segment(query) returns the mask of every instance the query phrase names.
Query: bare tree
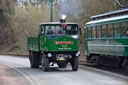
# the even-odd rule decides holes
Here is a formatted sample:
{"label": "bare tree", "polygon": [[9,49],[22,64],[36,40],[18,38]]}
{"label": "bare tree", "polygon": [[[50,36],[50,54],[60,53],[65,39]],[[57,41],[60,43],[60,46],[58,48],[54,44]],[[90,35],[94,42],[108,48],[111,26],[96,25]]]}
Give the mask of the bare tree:
{"label": "bare tree", "polygon": [[12,17],[14,14],[14,5],[15,7],[14,2],[16,1],[12,0],[1,0],[0,7],[0,33],[1,31],[0,36],[0,40],[1,38],[0,43],[7,42],[9,42],[10,36],[9,36],[12,31],[10,26],[11,24]]}

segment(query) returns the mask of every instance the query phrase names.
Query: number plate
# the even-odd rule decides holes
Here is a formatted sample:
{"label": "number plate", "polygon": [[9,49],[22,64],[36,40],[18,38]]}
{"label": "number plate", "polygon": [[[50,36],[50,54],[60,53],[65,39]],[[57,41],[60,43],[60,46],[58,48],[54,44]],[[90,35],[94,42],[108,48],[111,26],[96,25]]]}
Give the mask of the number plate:
{"label": "number plate", "polygon": [[57,57],[56,59],[59,61],[64,61],[65,60],[64,57]]}

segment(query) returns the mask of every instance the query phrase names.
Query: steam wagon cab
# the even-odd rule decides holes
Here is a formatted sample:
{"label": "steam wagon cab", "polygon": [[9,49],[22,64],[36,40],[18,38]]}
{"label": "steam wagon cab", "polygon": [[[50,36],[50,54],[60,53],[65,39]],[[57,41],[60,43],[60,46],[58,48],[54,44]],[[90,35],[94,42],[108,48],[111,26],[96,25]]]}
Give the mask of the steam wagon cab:
{"label": "steam wagon cab", "polygon": [[73,72],[78,70],[78,57],[80,56],[79,45],[79,31],[78,33],[79,28],[77,24],[75,23],[66,22],[62,20],[61,22],[52,22],[44,23],[40,24],[40,31],[38,35],[38,37],[28,37],[28,45],[29,55],[30,63],[32,68],[38,68],[41,64],[44,71],[48,71],[49,67],[49,65],[54,65],[54,63],[57,63],[58,67],[63,68],[65,68],[69,62],[71,64]]}

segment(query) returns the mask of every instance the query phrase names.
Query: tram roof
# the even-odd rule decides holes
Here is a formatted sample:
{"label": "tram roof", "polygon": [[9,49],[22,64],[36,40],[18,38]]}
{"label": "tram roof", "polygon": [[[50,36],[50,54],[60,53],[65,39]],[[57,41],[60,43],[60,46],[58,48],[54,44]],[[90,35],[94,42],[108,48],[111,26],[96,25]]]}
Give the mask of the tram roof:
{"label": "tram roof", "polygon": [[[94,16],[90,17],[93,19],[104,17],[113,15],[120,14],[124,13],[128,14],[128,9],[128,8],[121,8],[121,9],[113,11],[106,13]],[[127,13],[126,13],[126,12],[127,12]]]}
{"label": "tram roof", "polygon": [[128,22],[128,15],[122,15],[124,16],[119,16],[108,18],[103,19],[99,20],[94,20],[87,23],[86,25],[93,24],[95,24],[107,22],[116,21],[124,19],[127,19]]}

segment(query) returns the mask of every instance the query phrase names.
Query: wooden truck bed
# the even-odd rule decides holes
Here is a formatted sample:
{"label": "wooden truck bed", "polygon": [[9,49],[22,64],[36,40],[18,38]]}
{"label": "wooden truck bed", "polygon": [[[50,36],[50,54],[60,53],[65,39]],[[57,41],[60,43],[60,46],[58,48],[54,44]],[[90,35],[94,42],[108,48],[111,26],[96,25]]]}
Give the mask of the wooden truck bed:
{"label": "wooden truck bed", "polygon": [[28,37],[27,40],[27,49],[33,51],[39,52],[40,50],[39,38],[37,37]]}

